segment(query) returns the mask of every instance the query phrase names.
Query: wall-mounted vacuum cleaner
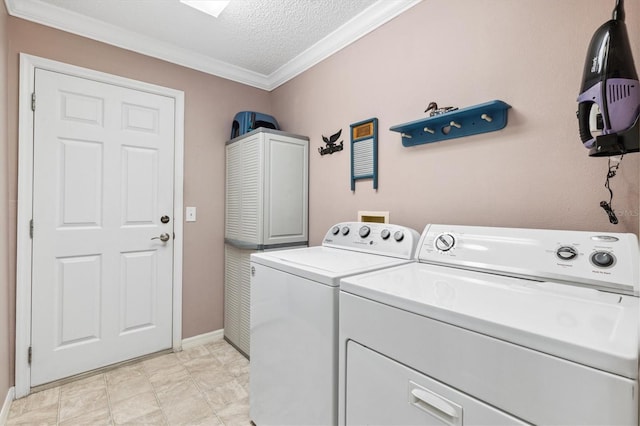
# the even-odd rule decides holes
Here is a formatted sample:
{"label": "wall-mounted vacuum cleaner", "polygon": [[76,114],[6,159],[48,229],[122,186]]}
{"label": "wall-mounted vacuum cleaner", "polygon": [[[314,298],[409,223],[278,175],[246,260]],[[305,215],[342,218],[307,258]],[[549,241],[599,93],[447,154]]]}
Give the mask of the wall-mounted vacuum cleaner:
{"label": "wall-mounted vacuum cleaner", "polygon": [[617,0],[611,20],[602,25],[594,34],[589,46],[585,63],[577,113],[579,124],[580,137],[584,146],[590,150],[589,156],[612,156],[639,151],[639,140],[638,123],[640,115],[640,84],[634,63],[625,22],[625,14],[622,0]]}

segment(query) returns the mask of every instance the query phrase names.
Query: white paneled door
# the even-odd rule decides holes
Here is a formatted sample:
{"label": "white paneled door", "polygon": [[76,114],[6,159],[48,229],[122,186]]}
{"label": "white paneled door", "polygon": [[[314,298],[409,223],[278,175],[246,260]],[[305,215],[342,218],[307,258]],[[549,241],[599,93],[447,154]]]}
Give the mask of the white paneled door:
{"label": "white paneled door", "polygon": [[33,204],[32,323],[31,387],[118,362],[172,347],[173,221],[174,119],[175,99],[167,97],[45,70],[37,69],[35,73],[35,96]]}

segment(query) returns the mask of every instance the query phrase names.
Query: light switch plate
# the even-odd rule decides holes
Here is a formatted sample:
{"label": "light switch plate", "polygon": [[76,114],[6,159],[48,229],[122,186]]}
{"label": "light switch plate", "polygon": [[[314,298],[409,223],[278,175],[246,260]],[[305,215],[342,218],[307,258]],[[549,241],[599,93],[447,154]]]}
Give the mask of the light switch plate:
{"label": "light switch plate", "polygon": [[186,222],[195,222],[196,220],[196,207],[186,207],[186,213],[185,218]]}

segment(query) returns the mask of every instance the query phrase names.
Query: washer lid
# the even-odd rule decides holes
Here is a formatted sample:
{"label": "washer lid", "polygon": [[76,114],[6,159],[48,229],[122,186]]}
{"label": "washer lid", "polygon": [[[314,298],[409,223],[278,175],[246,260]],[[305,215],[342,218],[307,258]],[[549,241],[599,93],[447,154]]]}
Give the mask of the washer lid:
{"label": "washer lid", "polygon": [[348,278],[341,281],[341,290],[421,315],[579,363],[634,379],[638,377],[638,331],[639,301],[637,297],[608,293],[595,290],[550,282],[540,282],[434,265],[414,263],[391,269]]}
{"label": "washer lid", "polygon": [[404,259],[321,246],[257,253],[251,255],[251,261],[263,265],[331,286],[339,286],[340,278],[362,273],[404,264],[411,261]]}

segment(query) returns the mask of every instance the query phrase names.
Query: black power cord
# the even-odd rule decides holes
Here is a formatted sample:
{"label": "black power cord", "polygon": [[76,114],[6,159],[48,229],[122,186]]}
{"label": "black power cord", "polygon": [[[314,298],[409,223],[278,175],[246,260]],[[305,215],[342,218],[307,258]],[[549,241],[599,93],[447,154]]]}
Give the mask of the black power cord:
{"label": "black power cord", "polygon": [[616,176],[617,171],[624,155],[622,155],[619,160],[616,164],[612,166],[610,156],[608,159],[608,169],[604,186],[609,191],[610,197],[609,202],[603,201],[600,202],[600,206],[604,209],[608,216],[609,220],[611,224],[618,224],[618,219],[613,210],[612,203],[613,196],[613,192],[610,186],[610,179]]}

